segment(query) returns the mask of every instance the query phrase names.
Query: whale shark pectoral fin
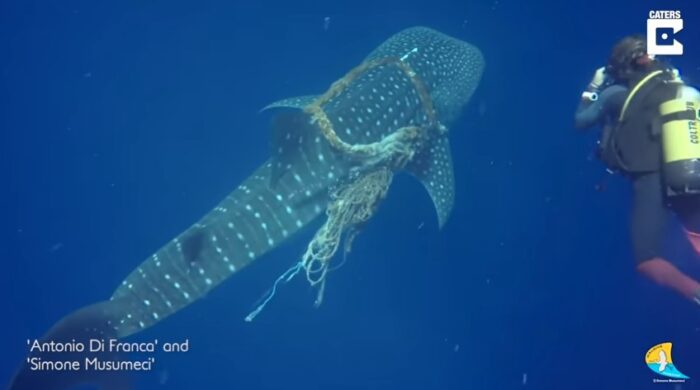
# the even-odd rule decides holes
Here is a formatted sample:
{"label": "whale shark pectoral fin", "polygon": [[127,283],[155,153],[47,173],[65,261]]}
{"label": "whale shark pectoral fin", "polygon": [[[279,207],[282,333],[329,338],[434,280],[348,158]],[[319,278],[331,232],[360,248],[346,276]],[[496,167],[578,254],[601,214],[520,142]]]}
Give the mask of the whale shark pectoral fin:
{"label": "whale shark pectoral fin", "polygon": [[320,95],[307,95],[301,96],[288,98],[277,101],[270,104],[266,106],[259,111],[265,111],[269,109],[280,108],[289,108],[302,109],[317,99]]}
{"label": "whale shark pectoral fin", "polygon": [[[280,179],[299,159],[300,155],[299,150],[303,148],[304,138],[304,134],[311,125],[307,116],[298,111],[282,111],[275,114],[272,120],[270,143],[272,160],[271,160],[272,166],[269,187],[274,188]],[[283,99],[272,103],[264,107],[261,111],[266,111],[270,109],[287,108],[302,110],[308,105],[317,99],[318,95],[308,95]]]}
{"label": "whale shark pectoral fin", "polygon": [[435,207],[440,228],[442,228],[449,218],[454,204],[454,176],[452,159],[448,137],[444,134],[431,140],[413,159],[405,169],[415,176],[421,182],[428,192],[433,202]]}
{"label": "whale shark pectoral fin", "polygon": [[313,151],[314,134],[318,134],[318,130],[311,124],[309,116],[305,113],[300,111],[282,111],[274,115],[272,122],[270,141],[272,170],[271,168],[270,184],[271,188],[275,187],[278,181],[294,167],[300,164],[306,164],[309,156]]}

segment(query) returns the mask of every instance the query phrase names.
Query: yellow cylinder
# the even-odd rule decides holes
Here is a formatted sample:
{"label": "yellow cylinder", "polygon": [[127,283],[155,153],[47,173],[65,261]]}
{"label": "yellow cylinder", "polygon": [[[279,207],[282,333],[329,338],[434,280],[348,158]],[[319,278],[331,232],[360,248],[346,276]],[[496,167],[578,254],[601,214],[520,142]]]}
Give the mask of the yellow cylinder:
{"label": "yellow cylinder", "polygon": [[682,97],[665,102],[660,105],[663,156],[664,162],[663,167],[664,179],[671,195],[679,195],[693,193],[700,193],[700,98],[696,93],[686,97]]}

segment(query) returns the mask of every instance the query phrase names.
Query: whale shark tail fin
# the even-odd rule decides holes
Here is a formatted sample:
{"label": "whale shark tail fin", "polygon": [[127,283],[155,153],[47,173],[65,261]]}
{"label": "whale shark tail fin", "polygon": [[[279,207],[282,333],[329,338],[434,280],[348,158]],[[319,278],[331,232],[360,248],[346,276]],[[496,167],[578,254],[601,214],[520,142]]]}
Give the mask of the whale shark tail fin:
{"label": "whale shark tail fin", "polygon": [[[8,390],[68,390],[80,385],[93,385],[103,390],[127,390],[132,388],[130,378],[122,371],[99,371],[92,369],[86,369],[86,359],[96,359],[100,361],[120,360],[117,354],[109,352],[89,352],[90,339],[103,340],[115,339],[119,337],[113,324],[119,305],[116,301],[103,301],[79,309],[62,318],[39,340],[29,340],[29,354],[13,378]],[[48,347],[51,342],[75,346],[81,344],[85,347],[79,352],[76,347],[66,348],[70,352],[58,352]],[[56,366],[42,365],[42,363],[56,363],[59,362],[77,362],[79,370]]]}

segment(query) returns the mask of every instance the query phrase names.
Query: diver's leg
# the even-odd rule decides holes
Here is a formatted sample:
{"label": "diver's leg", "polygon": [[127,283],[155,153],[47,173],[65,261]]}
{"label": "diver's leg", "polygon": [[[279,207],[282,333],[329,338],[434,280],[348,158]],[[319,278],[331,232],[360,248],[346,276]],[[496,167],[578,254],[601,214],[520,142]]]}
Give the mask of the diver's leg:
{"label": "diver's leg", "polygon": [[686,230],[686,234],[696,253],[700,256],[700,230],[699,232],[689,231],[691,230]]}
{"label": "diver's leg", "polygon": [[637,265],[637,270],[642,274],[657,284],[671,289],[692,300],[700,304],[700,283],[686,275],[678,269],[673,264],[662,258],[658,257],[643,261]]}
{"label": "diver's leg", "polygon": [[661,251],[664,232],[669,216],[669,210],[665,207],[660,175],[656,173],[643,175],[634,180],[634,204],[632,213],[631,230],[635,258],[637,262],[637,271],[657,284],[671,289],[692,300],[696,300],[700,291],[700,283],[684,274],[673,265],[662,257]]}
{"label": "diver's leg", "polygon": [[678,197],[671,200],[671,205],[674,211],[682,223],[688,239],[695,251],[700,257],[700,195],[693,195],[695,196]]}

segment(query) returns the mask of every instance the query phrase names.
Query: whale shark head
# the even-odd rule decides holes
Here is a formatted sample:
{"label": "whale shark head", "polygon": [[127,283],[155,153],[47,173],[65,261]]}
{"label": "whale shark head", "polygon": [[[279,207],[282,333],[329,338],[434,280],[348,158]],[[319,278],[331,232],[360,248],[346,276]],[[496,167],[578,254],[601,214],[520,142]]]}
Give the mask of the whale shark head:
{"label": "whale shark head", "polygon": [[[478,86],[484,67],[483,56],[478,48],[468,43],[426,27],[414,27],[402,31],[389,38],[370,53],[361,64],[336,83],[324,95],[310,95],[285,99],[268,105],[265,109],[282,107],[304,109],[322,99],[320,104],[337,136],[349,144],[366,144],[378,141],[406,126],[439,126],[446,130],[452,125]],[[420,180],[432,198],[441,227],[448,221],[454,202],[454,176],[448,134],[437,132],[418,152],[406,169]],[[334,171],[340,163],[322,156],[311,154],[315,148],[311,134],[318,134],[318,129],[314,130],[303,118],[298,118],[289,125],[281,124],[274,127],[272,153],[275,160],[275,170],[282,175],[301,159],[323,171],[329,165]]]}

